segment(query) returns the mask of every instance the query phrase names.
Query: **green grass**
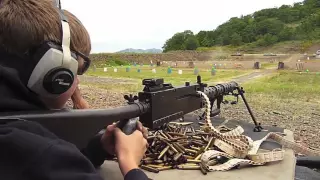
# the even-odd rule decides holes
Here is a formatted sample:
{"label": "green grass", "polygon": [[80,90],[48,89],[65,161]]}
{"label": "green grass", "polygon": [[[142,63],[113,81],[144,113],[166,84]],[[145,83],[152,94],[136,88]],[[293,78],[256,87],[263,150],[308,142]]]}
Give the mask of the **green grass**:
{"label": "green grass", "polygon": [[[156,73],[152,73],[151,67],[145,67],[141,68],[141,72],[139,74],[136,67],[132,68],[130,72],[126,72],[126,68],[124,67],[118,68],[118,72],[114,72],[112,68],[108,68],[108,72],[103,72],[103,69],[97,68],[95,72],[91,69],[85,74],[92,76],[108,77],[117,78],[128,78],[136,80],[141,83],[141,80],[147,78],[163,78],[166,83],[171,83],[175,86],[184,84],[187,80],[188,81],[195,84],[197,76],[193,74],[195,73],[193,69],[182,69],[183,73],[178,75],[178,69],[173,69],[171,74],[167,74],[167,68],[157,67],[156,69]],[[215,76],[212,76],[209,69],[200,69],[200,74],[203,82],[206,83],[211,84],[215,82],[228,81],[235,77],[248,74],[252,72],[252,70],[226,70],[218,69]]]}
{"label": "green grass", "polygon": [[279,65],[276,63],[271,63],[267,62],[265,63],[261,63],[261,69],[267,69],[271,68],[275,68]]}
{"label": "green grass", "polygon": [[302,100],[310,102],[319,102],[320,96],[320,75],[315,73],[301,73],[286,71],[282,71],[273,76],[269,76],[265,77],[252,81],[242,84],[246,90],[247,93],[262,93],[266,95],[270,95],[277,98],[294,98],[298,100]]}

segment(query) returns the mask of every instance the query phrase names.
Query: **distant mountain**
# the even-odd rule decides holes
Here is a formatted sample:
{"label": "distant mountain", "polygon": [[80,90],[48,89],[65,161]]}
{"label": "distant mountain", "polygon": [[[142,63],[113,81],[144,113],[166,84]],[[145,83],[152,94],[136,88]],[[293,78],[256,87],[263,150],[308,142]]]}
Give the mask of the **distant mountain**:
{"label": "distant mountain", "polygon": [[125,49],[117,52],[115,53],[162,53],[162,50],[160,49],[154,49],[156,48],[148,49],[143,50],[145,49],[139,49],[127,48],[129,49]]}

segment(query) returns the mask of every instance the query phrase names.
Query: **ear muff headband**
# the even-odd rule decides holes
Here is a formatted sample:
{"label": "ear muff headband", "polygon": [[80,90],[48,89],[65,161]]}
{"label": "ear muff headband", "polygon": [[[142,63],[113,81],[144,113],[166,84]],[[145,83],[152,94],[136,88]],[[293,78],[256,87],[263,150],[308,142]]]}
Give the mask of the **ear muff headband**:
{"label": "ear muff headband", "polygon": [[70,68],[71,60],[70,42],[71,37],[70,33],[70,29],[67,18],[65,16],[60,7],[59,9],[62,25],[62,42],[63,58],[62,67],[64,67],[68,69]]}
{"label": "ear muff headband", "polygon": [[58,9],[61,21],[62,38],[62,48],[63,56],[62,63],[62,67],[69,68],[70,66],[71,58],[70,43],[70,39],[71,39],[69,23],[66,16],[64,14],[62,9],[61,8],[61,1],[59,0],[55,0],[54,3],[54,4],[57,8]]}

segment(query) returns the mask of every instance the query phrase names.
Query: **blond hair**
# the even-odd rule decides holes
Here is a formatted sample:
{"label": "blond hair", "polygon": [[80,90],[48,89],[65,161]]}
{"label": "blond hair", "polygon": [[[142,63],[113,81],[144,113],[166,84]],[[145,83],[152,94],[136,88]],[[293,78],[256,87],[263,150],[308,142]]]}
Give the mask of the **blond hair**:
{"label": "blond hair", "polygon": [[[22,56],[29,52],[28,51],[46,41],[53,41],[60,44],[61,42],[61,22],[58,10],[53,4],[53,0],[0,0],[0,46],[10,53]],[[91,44],[89,35],[87,31],[80,21],[72,14],[64,9],[65,15],[69,21],[71,36],[71,49],[82,53],[89,56],[91,49]]]}

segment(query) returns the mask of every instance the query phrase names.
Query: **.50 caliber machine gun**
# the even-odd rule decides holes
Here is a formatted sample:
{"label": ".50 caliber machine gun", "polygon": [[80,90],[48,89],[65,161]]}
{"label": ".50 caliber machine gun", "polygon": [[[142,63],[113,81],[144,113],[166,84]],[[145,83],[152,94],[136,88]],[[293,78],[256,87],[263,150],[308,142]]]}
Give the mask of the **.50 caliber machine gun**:
{"label": ".50 caliber machine gun", "polygon": [[238,102],[238,96],[241,96],[254,122],[255,126],[254,131],[261,131],[262,127],[257,123],[253,114],[244,96],[244,90],[235,82],[220,84],[209,86],[201,82],[201,77],[198,75],[196,84],[191,84],[187,81],[184,86],[178,87],[174,87],[170,84],[164,83],[163,79],[144,79],[142,82],[145,87],[142,92],[138,92],[138,96],[126,95],[124,98],[128,101],[128,105],[111,109],[75,110],[68,111],[62,110],[34,112],[12,112],[0,114],[0,118],[7,121],[11,119],[13,120],[20,119],[28,120],[37,122],[45,127],[59,137],[74,144],[79,148],[85,147],[89,140],[102,129],[113,122],[119,121],[118,126],[127,134],[131,134],[136,128],[136,117],[139,117],[139,121],[145,126],[151,129],[161,128],[166,123],[180,119],[189,113],[203,108],[203,103],[202,99],[198,93],[198,91],[204,92],[210,100],[211,108],[216,101],[217,109],[211,109],[211,116],[215,116],[220,113],[220,107],[223,102],[223,96],[230,95],[236,96]]}

